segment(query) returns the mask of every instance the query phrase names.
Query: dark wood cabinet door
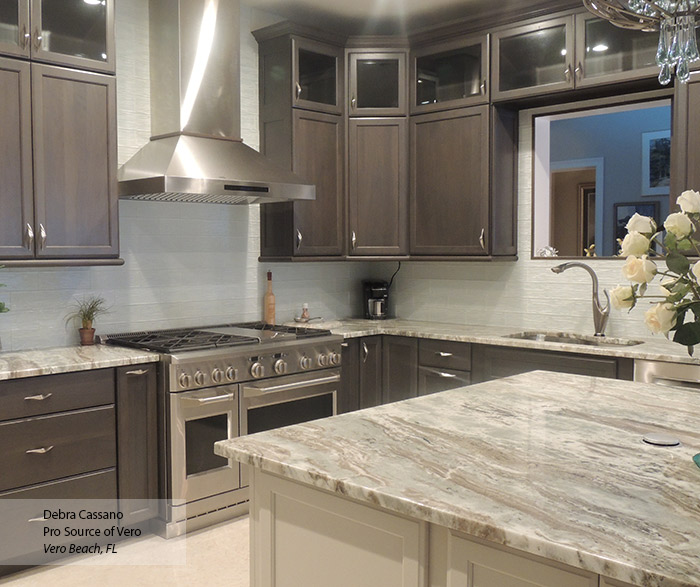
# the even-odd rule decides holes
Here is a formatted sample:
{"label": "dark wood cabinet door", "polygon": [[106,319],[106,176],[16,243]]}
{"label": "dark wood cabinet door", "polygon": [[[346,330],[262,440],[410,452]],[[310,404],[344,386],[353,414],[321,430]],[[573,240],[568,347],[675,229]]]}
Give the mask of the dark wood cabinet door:
{"label": "dark wood cabinet door", "polygon": [[30,74],[30,67],[29,63],[14,59],[0,58],[0,150],[0,258],[33,258],[33,246],[30,236],[33,231],[33,192],[32,169]]}
{"label": "dark wood cabinet door", "polygon": [[30,39],[26,36],[30,31],[29,0],[8,0],[3,3],[3,8],[0,12],[0,54],[15,56],[29,57],[31,44]]}
{"label": "dark wood cabinet door", "polygon": [[418,340],[410,337],[384,336],[383,343],[383,403],[387,403],[417,397],[418,393]]}
{"label": "dark wood cabinet door", "polygon": [[116,257],[118,253],[118,203],[116,185],[117,156],[116,147],[116,86],[114,77],[43,65],[32,64],[32,90],[33,124],[36,256],[40,258],[73,257]]}
{"label": "dark wood cabinet door", "polygon": [[[576,355],[570,353],[552,352],[530,349],[525,349],[480,345],[474,345],[472,363],[472,381],[478,383],[491,380],[536,370],[544,370],[600,377],[618,378],[618,361],[613,358]],[[622,372],[620,378],[626,378]]]}
{"label": "dark wood cabinet door", "polygon": [[350,51],[348,55],[349,78],[348,83],[348,110],[349,116],[391,116],[407,114],[407,51],[391,51],[385,52],[363,51]]}
{"label": "dark wood cabinet door", "polygon": [[117,368],[116,373],[116,385],[118,472],[118,490],[121,511],[125,514],[121,525],[130,525],[154,518],[158,513],[157,499],[158,495],[157,381],[156,364],[144,364]]}
{"label": "dark wood cabinet door", "polygon": [[336,114],[342,114],[343,108],[344,52],[342,47],[330,45],[316,41],[296,36],[292,38],[292,102],[295,107]]}
{"label": "dark wood cabinet door", "polygon": [[305,256],[342,255],[344,163],[344,138],[342,117],[338,116],[294,109],[293,171],[309,182],[316,186],[316,199],[312,201],[294,202],[294,255]]}
{"label": "dark wood cabinet door", "polygon": [[700,137],[696,131],[700,126],[700,71],[692,73],[689,81],[685,84],[676,83],[673,106],[673,126],[671,155],[672,159],[671,188],[670,192],[671,196],[670,205],[677,208],[675,201],[678,195],[687,189],[700,190]]}
{"label": "dark wood cabinet door", "polygon": [[487,255],[489,251],[489,106],[479,106],[457,110],[411,117],[411,142],[410,157],[411,179],[410,208],[410,252],[414,255]]}
{"label": "dark wood cabinet door", "polygon": [[403,118],[371,118],[367,119],[350,119],[349,124],[349,147],[348,192],[350,255],[364,256],[379,255],[402,255],[407,253],[407,175],[407,120]]}
{"label": "dark wood cabinet door", "polygon": [[360,368],[359,376],[360,380],[360,409],[377,406],[383,404],[382,383],[382,336],[371,336],[362,338],[359,342]]}
{"label": "dark wood cabinet door", "polygon": [[341,374],[341,381],[337,403],[337,413],[343,413],[353,411],[360,408],[360,339],[348,339],[342,343]]}

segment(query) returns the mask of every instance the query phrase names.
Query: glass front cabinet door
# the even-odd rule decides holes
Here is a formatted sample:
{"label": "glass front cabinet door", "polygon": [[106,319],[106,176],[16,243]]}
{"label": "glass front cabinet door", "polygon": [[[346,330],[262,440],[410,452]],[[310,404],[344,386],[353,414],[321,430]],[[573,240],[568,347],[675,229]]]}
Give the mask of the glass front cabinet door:
{"label": "glass front cabinet door", "polygon": [[479,37],[465,38],[419,48],[412,52],[411,82],[411,113],[427,112],[488,102],[488,37],[484,35]]}
{"label": "glass front cabinet door", "polygon": [[397,52],[359,52],[351,51],[349,55],[349,116],[382,116],[403,115],[407,114],[407,82],[406,71],[407,55],[405,51]]}
{"label": "glass front cabinet door", "polygon": [[343,106],[342,102],[343,58],[343,49],[304,38],[293,37],[293,106],[305,109],[341,115]]}
{"label": "glass front cabinet door", "polygon": [[29,0],[4,0],[0,5],[0,54],[15,56],[29,56],[30,48],[30,35]]}
{"label": "glass front cabinet door", "polygon": [[547,92],[574,88],[574,24],[573,17],[562,17],[493,33],[493,43],[492,94],[495,99],[515,98]]}
{"label": "glass front cabinet door", "polygon": [[31,0],[30,42],[32,59],[51,63],[104,72],[115,72],[114,27],[114,0]]}

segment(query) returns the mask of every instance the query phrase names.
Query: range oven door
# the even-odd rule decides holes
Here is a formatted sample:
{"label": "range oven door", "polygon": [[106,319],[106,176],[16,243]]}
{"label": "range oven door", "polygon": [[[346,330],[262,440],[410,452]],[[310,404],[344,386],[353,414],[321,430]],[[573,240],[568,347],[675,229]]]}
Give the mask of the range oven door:
{"label": "range oven door", "polygon": [[340,369],[330,369],[321,371],[273,378],[262,381],[241,384],[240,418],[242,435],[254,433],[330,416],[337,414],[337,397],[340,380]]}
{"label": "range oven door", "polygon": [[238,385],[225,385],[186,392],[169,394],[171,405],[171,497],[173,505],[179,505],[235,489],[240,488],[239,464],[235,461],[213,454],[213,446],[216,441],[238,437],[238,416],[239,406]]}

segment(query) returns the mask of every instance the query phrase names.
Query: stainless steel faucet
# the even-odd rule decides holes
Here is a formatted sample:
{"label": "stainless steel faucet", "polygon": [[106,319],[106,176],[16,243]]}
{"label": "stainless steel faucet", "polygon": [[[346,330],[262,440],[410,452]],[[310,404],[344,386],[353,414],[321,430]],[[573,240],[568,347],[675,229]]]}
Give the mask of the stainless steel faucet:
{"label": "stainless steel faucet", "polygon": [[596,274],[590,266],[581,262],[574,261],[568,262],[552,267],[553,272],[558,274],[572,267],[580,267],[584,269],[591,275],[592,281],[592,300],[593,318],[595,330],[595,336],[605,336],[604,332],[610,313],[610,300],[608,292],[605,289],[604,292],[607,302],[605,307],[602,306],[599,299],[598,287],[598,279]]}

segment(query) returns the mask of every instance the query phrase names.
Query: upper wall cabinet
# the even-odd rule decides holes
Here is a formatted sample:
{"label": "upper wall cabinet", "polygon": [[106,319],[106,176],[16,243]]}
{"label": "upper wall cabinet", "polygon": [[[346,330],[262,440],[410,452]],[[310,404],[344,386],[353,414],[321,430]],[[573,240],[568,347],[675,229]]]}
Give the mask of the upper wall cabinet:
{"label": "upper wall cabinet", "polygon": [[351,50],[348,54],[348,68],[349,72],[348,89],[349,116],[399,116],[407,114],[407,51],[389,51],[375,52],[371,50]]}
{"label": "upper wall cabinet", "polygon": [[0,190],[0,259],[58,259],[116,257],[118,253],[116,170],[116,87],[114,77],[10,59],[0,58],[0,94],[4,106],[0,113],[0,129],[3,141],[3,156],[0,161],[3,180]]}
{"label": "upper wall cabinet", "polygon": [[20,56],[51,63],[104,72],[115,72],[114,25],[114,0],[64,0],[60,2],[49,0],[7,0],[0,9],[0,53],[13,56]]}
{"label": "upper wall cabinet", "polygon": [[296,107],[341,115],[343,107],[342,79],[343,75],[343,49],[341,48],[298,37],[292,37],[293,67],[293,104]]}
{"label": "upper wall cabinet", "polygon": [[637,31],[620,29],[605,21],[585,12],[577,14],[533,23],[494,33],[492,37],[493,64],[492,71],[492,95],[494,100],[513,99],[581,87],[600,85],[645,78],[652,78],[659,74],[655,59],[657,36]]}
{"label": "upper wall cabinet", "polygon": [[463,38],[425,46],[411,52],[410,87],[411,91],[410,112],[414,114],[467,106],[488,102],[488,38],[486,34],[475,37]]}

